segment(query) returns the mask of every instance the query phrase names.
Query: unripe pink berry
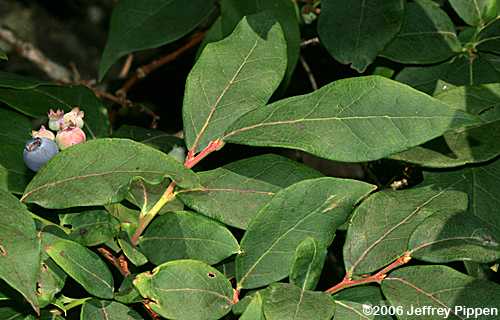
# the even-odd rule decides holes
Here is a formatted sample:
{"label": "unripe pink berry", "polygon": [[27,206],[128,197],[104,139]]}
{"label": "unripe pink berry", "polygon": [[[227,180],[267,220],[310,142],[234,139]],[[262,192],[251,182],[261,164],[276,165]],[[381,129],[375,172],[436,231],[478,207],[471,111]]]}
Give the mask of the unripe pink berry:
{"label": "unripe pink berry", "polygon": [[63,117],[63,128],[72,127],[76,127],[83,128],[84,123],[83,119],[84,115],[84,112],[79,109],[79,107],[74,107],[70,112],[66,113]]}
{"label": "unripe pink berry", "polygon": [[86,136],[83,130],[78,127],[68,127],[58,132],[55,139],[57,144],[61,150],[65,149],[73,145],[81,143],[86,141]]}
{"label": "unripe pink berry", "polygon": [[39,131],[32,130],[32,132],[31,134],[33,138],[46,138],[51,140],[55,140],[55,136],[53,132],[49,130],[48,130],[42,125],[39,130]]}

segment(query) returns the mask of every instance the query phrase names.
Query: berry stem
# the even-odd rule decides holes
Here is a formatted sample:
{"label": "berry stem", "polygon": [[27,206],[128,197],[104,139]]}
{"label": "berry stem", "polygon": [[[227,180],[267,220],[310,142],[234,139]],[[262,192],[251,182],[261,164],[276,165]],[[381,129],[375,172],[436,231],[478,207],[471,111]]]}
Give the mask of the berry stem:
{"label": "berry stem", "polygon": [[341,282],[326,290],[325,292],[330,294],[334,294],[342,290],[347,288],[369,283],[376,283],[380,284],[385,278],[389,272],[398,267],[407,263],[411,260],[410,253],[406,251],[403,255],[387,266],[373,275],[364,278],[358,279],[352,279],[352,275],[348,272]]}

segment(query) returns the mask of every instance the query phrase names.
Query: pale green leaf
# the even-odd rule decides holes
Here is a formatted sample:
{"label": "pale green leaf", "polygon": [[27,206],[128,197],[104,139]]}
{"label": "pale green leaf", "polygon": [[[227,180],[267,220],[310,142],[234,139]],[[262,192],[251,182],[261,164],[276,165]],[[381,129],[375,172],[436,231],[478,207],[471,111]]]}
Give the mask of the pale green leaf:
{"label": "pale green leaf", "polygon": [[497,16],[497,8],[498,3],[497,0],[448,0],[453,8],[464,21],[468,24],[474,26],[481,26],[485,25],[488,21]]}
{"label": "pale green leaf", "polygon": [[81,285],[87,291],[91,294],[101,298],[110,299],[113,297],[114,283],[112,275],[106,264],[102,261],[98,255],[81,245],[72,241],[62,239],[58,239],[52,243],[48,247],[44,248],[46,253],[72,278]]}
{"label": "pale green leaf", "polygon": [[305,290],[314,290],[320,278],[327,252],[326,247],[321,247],[318,242],[318,241],[311,237],[307,237],[297,246],[294,257],[289,277],[291,283]]}
{"label": "pale green leaf", "polygon": [[359,0],[322,0],[318,26],[318,31],[321,42],[335,59],[344,64],[351,64],[351,67],[359,72],[364,72],[382,50],[399,31],[403,22],[405,1],[399,0],[377,0],[373,1]]}
{"label": "pale green leaf", "polygon": [[229,230],[219,223],[194,212],[182,211],[178,212],[171,212],[158,217],[149,225],[145,233],[141,237],[139,243],[139,247],[152,263],[158,265],[168,261],[180,259],[194,259],[203,261],[209,264],[214,264],[240,251],[238,243]]}
{"label": "pale green leaf", "polygon": [[350,221],[345,244],[343,248],[345,267],[349,275],[359,275],[375,271],[387,265],[403,254],[407,249],[407,244],[413,230],[427,217],[437,212],[458,212],[467,208],[467,195],[461,192],[440,190],[429,187],[425,188],[418,188],[399,191],[388,190],[375,193],[362,203],[355,211]]}
{"label": "pale green leaf", "polygon": [[349,162],[359,162],[379,159],[420,144],[441,135],[448,130],[474,124],[478,121],[475,117],[450,107],[443,103],[411,88],[386,78],[377,76],[369,76],[340,80],[325,86],[310,94],[285,99],[246,114],[233,123],[223,138],[225,141],[248,145],[284,147],[302,150],[327,159]]}
{"label": "pale green leaf", "polygon": [[21,200],[30,203],[36,203],[47,208],[62,208],[82,206],[102,205],[120,201],[125,197],[131,179],[139,176],[149,181],[158,182],[168,175],[181,186],[194,188],[199,187],[199,180],[193,172],[183,167],[181,163],[161,152],[145,145],[125,139],[111,139],[99,139],[76,145],[61,152],[54,157],[40,170],[27,187]]}
{"label": "pale green leaf", "polygon": [[[393,306],[402,306],[406,313],[397,318],[401,320],[422,319],[422,315],[410,314],[410,310],[421,309],[425,308],[437,310],[439,308],[449,311],[447,319],[460,320],[470,318],[466,314],[465,308],[472,308],[476,310],[488,310],[494,314],[481,314],[479,319],[483,320],[498,319],[498,307],[500,303],[500,286],[492,282],[476,279],[461,273],[449,267],[437,265],[433,266],[416,266],[403,268],[392,272],[382,283],[382,288],[384,295]],[[425,320],[442,320],[446,315],[430,314],[428,311],[425,315]]]}
{"label": "pale green leaf", "polygon": [[204,320],[219,319],[229,312],[233,303],[233,290],[229,281],[217,270],[202,262],[193,260],[176,260],[158,266],[153,271],[140,274],[134,279],[134,284],[142,296],[152,301],[149,305],[153,310],[165,318],[176,319]]}
{"label": "pale green leaf", "polygon": [[240,320],[265,320],[264,318],[262,302],[262,298],[261,294],[257,292],[255,295],[253,295],[252,299],[239,319]]}
{"label": "pale green leaf", "polygon": [[236,276],[239,288],[249,289],[259,287],[281,279],[288,275],[296,247],[308,236],[313,237],[322,246],[327,247],[332,241],[337,227],[344,223],[356,203],[361,199],[374,190],[374,186],[360,181],[332,178],[319,178],[300,182],[278,192],[272,199],[254,218],[248,228],[241,242],[242,253],[236,257]]}
{"label": "pale green leaf", "polygon": [[205,147],[212,140],[220,138],[227,127],[239,117],[249,111],[265,105],[282,80],[286,67],[286,45],[280,25],[267,12],[243,18],[231,35],[223,40],[207,45],[188,76],[183,106],[183,119],[186,144],[190,150],[199,151]]}

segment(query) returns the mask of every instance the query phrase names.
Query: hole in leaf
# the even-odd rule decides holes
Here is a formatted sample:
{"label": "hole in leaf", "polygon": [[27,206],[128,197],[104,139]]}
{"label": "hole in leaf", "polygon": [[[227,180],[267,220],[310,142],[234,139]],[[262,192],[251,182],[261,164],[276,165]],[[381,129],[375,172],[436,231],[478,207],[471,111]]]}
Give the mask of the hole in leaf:
{"label": "hole in leaf", "polygon": [[1,244],[0,247],[0,255],[5,256],[7,256],[7,252],[3,246]]}
{"label": "hole in leaf", "polygon": [[208,272],[208,274],[207,274],[209,278],[214,278],[217,276],[212,272]]}

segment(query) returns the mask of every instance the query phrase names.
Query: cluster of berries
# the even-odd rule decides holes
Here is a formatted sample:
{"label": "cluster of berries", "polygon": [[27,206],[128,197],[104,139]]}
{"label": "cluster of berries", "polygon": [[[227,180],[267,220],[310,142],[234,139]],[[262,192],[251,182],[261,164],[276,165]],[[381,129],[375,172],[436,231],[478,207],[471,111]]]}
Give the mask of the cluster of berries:
{"label": "cluster of berries", "polygon": [[[32,139],[26,142],[23,155],[24,161],[27,167],[34,171],[38,171],[41,167],[61,150],[65,149],[73,145],[81,143],[86,140],[86,135],[82,129],[84,124],[83,118],[85,113],[76,107],[66,114],[61,110],[53,111],[51,108],[48,114],[49,121],[48,124],[49,130],[42,125],[39,131],[32,131]],[[56,131],[55,134],[50,130]]]}

